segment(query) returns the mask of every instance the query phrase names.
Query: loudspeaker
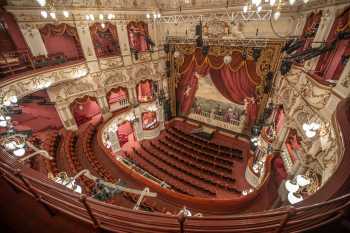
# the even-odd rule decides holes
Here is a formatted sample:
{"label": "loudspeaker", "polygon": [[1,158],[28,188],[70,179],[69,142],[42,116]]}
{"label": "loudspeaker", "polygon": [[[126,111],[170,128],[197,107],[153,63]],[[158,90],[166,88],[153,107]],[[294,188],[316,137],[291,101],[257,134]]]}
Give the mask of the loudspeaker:
{"label": "loudspeaker", "polygon": [[283,60],[281,64],[280,71],[282,75],[286,75],[290,70],[292,65],[292,62],[285,60]]}
{"label": "loudspeaker", "polygon": [[202,24],[201,23],[195,26],[195,34],[196,36],[200,36],[201,38],[202,34]]}

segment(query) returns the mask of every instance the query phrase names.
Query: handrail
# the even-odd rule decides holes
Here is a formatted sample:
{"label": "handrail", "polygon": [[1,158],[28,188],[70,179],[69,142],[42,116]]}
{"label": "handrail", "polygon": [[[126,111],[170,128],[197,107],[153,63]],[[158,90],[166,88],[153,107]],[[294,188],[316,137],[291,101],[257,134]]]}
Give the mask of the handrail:
{"label": "handrail", "polygon": [[[217,232],[220,228],[220,232],[239,232],[243,231],[247,232],[261,230],[269,230],[277,232],[285,231],[290,232],[299,229],[311,229],[314,225],[312,220],[317,221],[317,226],[324,223],[327,223],[326,219],[331,218],[332,220],[338,218],[342,215],[342,210],[350,205],[350,194],[345,195],[332,200],[305,207],[298,207],[294,208],[288,207],[257,213],[250,214],[198,217],[190,217],[182,216],[183,220],[178,222],[178,216],[169,215],[136,211],[98,201],[85,196],[72,192],[63,186],[52,182],[43,175],[29,168],[25,167],[18,171],[19,176],[14,176],[12,171],[0,161],[1,174],[4,176],[15,186],[28,191],[36,196],[40,197],[37,201],[47,208],[49,213],[54,209],[59,210],[79,220],[89,223],[95,227],[116,232],[126,230],[137,232],[179,232],[182,225],[184,231],[189,233],[196,232]],[[326,221],[318,223],[317,219],[323,219]],[[327,211],[317,211],[321,208],[327,209]],[[0,154],[4,155],[3,150]]]}

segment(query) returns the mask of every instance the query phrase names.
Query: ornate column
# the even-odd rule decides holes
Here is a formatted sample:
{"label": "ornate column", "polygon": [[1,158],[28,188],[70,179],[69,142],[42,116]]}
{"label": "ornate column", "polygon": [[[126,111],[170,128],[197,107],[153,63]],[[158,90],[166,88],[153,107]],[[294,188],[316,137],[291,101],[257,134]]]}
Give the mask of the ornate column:
{"label": "ornate column", "polygon": [[103,118],[103,120],[106,120],[110,118],[112,114],[110,113],[105,91],[103,88],[101,88],[97,90],[97,102],[100,107]]}
{"label": "ornate column", "polygon": [[134,83],[131,83],[128,87],[128,93],[130,104],[134,106],[135,105],[137,105],[138,101],[137,99],[136,86]]}
{"label": "ornate column", "polygon": [[74,118],[70,110],[69,105],[65,102],[61,102],[63,103],[56,103],[55,106],[56,109],[63,124],[65,129],[74,131],[78,129],[78,127]]}
{"label": "ornate column", "polygon": [[138,108],[134,108],[135,117],[139,120],[137,120],[133,123],[135,134],[135,136],[138,141],[143,140],[143,132],[142,125],[141,110],[139,106]]}
{"label": "ornate column", "polygon": [[19,26],[22,33],[27,44],[30,49],[33,56],[36,56],[43,55],[47,56],[47,51],[40,33],[38,29],[34,23],[19,23]]}
{"label": "ornate column", "polygon": [[[93,73],[99,71],[99,68],[96,55],[95,53],[94,46],[92,41],[88,22],[86,22],[83,20],[76,24],[76,28],[79,36],[80,44],[84,54],[85,60],[87,61],[90,72],[91,73]],[[78,15],[74,17],[84,17]]]}
{"label": "ornate column", "polygon": [[127,30],[127,24],[121,23],[119,24],[117,24],[117,30],[121,52],[123,59],[123,61],[125,66],[133,64],[132,63],[132,57],[130,50],[128,37]]}

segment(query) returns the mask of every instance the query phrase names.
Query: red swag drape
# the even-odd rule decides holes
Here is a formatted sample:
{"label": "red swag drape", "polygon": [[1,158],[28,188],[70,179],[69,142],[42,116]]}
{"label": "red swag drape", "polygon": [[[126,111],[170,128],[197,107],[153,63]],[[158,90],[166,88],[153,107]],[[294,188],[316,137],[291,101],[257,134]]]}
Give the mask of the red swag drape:
{"label": "red swag drape", "polygon": [[60,53],[63,53],[67,58],[72,60],[81,58],[83,57],[80,43],[76,28],[68,25],[64,23],[58,25],[50,24],[46,24],[43,28],[39,29],[40,32],[49,55]]}
{"label": "red swag drape", "polygon": [[[233,102],[239,104],[244,104],[244,99],[248,97],[255,97],[256,95],[255,91],[256,85],[260,83],[260,78],[256,73],[256,69],[255,62],[251,60],[244,60],[240,50],[235,51],[231,54],[232,60],[230,64],[224,64],[223,60],[223,56],[217,56],[209,55],[205,57],[199,48],[194,53],[185,57],[184,62],[180,70],[182,77],[177,89],[177,100],[180,105],[180,109],[181,113],[186,114],[190,111],[193,103],[196,91],[198,88],[198,77],[209,74],[215,86],[224,97]],[[256,115],[257,110],[251,109],[252,110],[251,114]],[[254,116],[251,117],[254,121]]]}
{"label": "red swag drape", "polygon": [[148,28],[147,23],[142,22],[142,21],[137,22],[131,21],[133,22],[128,23],[127,27],[129,43],[130,47],[135,49],[140,52],[144,52],[148,50],[149,48],[149,46],[147,42],[146,41],[146,36],[148,36]]}
{"label": "red swag drape", "polygon": [[100,108],[96,101],[97,100],[93,97],[85,96],[86,97],[76,99],[71,105],[71,110],[76,121],[78,125],[80,125],[88,121],[93,117],[100,113]]}
{"label": "red swag drape", "polygon": [[126,91],[125,88],[121,88],[121,87],[119,88],[114,88],[109,92],[107,96],[108,102],[110,104],[117,102],[121,100],[129,98],[128,97],[127,89]]}
{"label": "red swag drape", "polygon": [[[339,79],[340,75],[344,68],[344,66],[341,62],[344,55],[350,55],[350,39],[346,39],[348,40],[343,40],[338,42],[336,48],[320,56],[318,63],[316,67],[316,74],[320,76],[326,80],[335,80]],[[329,35],[327,39],[327,43],[330,43],[336,39],[339,32],[349,30],[350,28],[350,8],[347,8],[341,15],[336,18]]]}
{"label": "red swag drape", "polygon": [[[101,23],[95,23],[91,26],[90,27],[90,32],[94,46],[96,53],[97,56],[100,57],[106,55],[120,55],[119,41],[116,26],[110,23],[111,22],[107,22],[106,21],[104,29],[101,25]],[[110,35],[110,39],[108,38],[101,38],[98,32],[102,32],[107,33]]]}

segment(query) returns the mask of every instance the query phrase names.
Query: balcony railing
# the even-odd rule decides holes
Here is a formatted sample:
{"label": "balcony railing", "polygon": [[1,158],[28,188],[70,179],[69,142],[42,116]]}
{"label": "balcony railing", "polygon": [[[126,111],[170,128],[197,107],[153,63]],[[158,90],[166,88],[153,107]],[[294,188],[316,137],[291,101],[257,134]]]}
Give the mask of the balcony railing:
{"label": "balcony railing", "polygon": [[188,118],[195,120],[214,126],[228,130],[240,133],[243,131],[245,118],[244,116],[240,117],[240,120],[231,119],[227,120],[226,120],[224,115],[219,115],[217,114],[204,111],[199,111],[201,112],[191,112],[188,116]]}
{"label": "balcony railing", "polygon": [[110,104],[110,112],[114,112],[119,110],[130,106],[129,100],[127,99],[122,99],[118,101]]}

